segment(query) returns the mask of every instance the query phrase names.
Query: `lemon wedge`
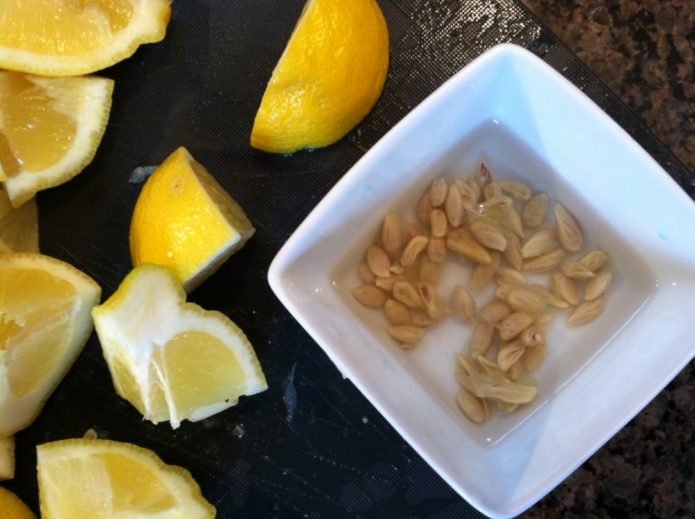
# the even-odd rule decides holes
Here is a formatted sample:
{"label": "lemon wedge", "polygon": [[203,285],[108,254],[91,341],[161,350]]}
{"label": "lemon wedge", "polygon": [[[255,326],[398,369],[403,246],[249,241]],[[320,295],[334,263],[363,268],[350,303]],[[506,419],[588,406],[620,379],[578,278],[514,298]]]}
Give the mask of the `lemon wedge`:
{"label": "lemon wedge", "polygon": [[2,510],[2,519],[36,519],[36,517],[33,513],[20,498],[10,491],[4,488],[0,487],[0,510]]}
{"label": "lemon wedge", "polygon": [[212,274],[235,252],[241,248],[255,231],[243,209],[220,185],[200,163],[196,162],[187,150],[181,147],[169,156],[157,169],[147,181],[140,194],[133,213],[130,230],[130,249],[134,267],[146,263],[166,266],[172,269],[187,291],[191,291]]}
{"label": "lemon wedge", "polygon": [[8,436],[29,425],[38,414],[44,403],[71,366],[86,342],[92,330],[91,308],[98,302],[102,290],[90,277],[68,264],[56,259],[37,254],[0,254],[0,436]]}
{"label": "lemon wedge", "polygon": [[215,517],[215,508],[204,499],[198,485],[186,469],[166,464],[152,451],[132,444],[98,439],[70,439],[42,444],[37,447],[37,465],[41,514],[43,519],[94,519],[98,518],[181,519],[206,519]]}
{"label": "lemon wedge", "polygon": [[105,131],[110,111],[113,80],[95,77],[47,78],[0,70],[0,165],[7,193],[14,207],[18,207],[33,197],[37,191],[58,185],[74,177],[90,163]]}
{"label": "lemon wedge", "polygon": [[156,423],[168,420],[173,428],[177,428],[183,419],[200,420],[236,404],[240,396],[257,394],[267,388],[266,381],[254,351],[246,336],[229,318],[218,312],[205,310],[197,305],[185,302],[185,292],[171,270],[166,267],[151,265],[143,265],[134,269],[124,280],[116,292],[103,304],[94,308],[93,313],[96,329],[117,393],[134,405],[146,419]]}
{"label": "lemon wedge", "polygon": [[0,186],[0,253],[7,252],[39,252],[38,212],[36,200],[33,198],[18,208],[13,208],[6,192]]}
{"label": "lemon wedge", "polygon": [[251,135],[251,147],[274,153],[289,153],[305,148],[316,148],[326,146],[340,139],[359,123],[370,111],[380,96],[387,76],[389,59],[389,35],[384,16],[375,0],[308,0],[303,12],[267,86],[255,119]]}
{"label": "lemon wedge", "polygon": [[107,67],[132,55],[140,44],[162,41],[171,15],[170,0],[3,0],[0,4],[0,68],[20,71],[49,76],[72,76],[90,73]]}
{"label": "lemon wedge", "polygon": [[0,480],[12,479],[14,476],[15,462],[15,443],[14,436],[7,437],[0,437]]}

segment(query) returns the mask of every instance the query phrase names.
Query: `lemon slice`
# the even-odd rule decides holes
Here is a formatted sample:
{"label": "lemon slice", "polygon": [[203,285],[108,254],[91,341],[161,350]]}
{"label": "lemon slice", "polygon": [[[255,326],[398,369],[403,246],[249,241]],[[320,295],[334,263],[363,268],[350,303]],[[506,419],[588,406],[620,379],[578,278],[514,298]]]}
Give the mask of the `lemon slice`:
{"label": "lemon slice", "polygon": [[[15,445],[14,436],[7,437],[0,437],[0,480],[12,479],[14,477],[15,463]],[[2,509],[1,505],[0,509]]]}
{"label": "lemon slice", "polygon": [[39,252],[38,212],[36,200],[33,198],[16,209],[12,207],[11,203],[7,194],[4,189],[0,188],[0,253],[7,252]]}
{"label": "lemon slice", "polygon": [[132,55],[140,44],[160,41],[164,38],[170,15],[170,0],[1,0],[0,5],[0,67],[8,69],[50,76],[71,76],[85,74],[107,67]]}
{"label": "lemon slice", "polygon": [[30,424],[40,411],[44,403],[71,366],[86,342],[92,330],[91,308],[99,301],[100,288],[90,277],[64,262],[43,255],[17,253],[13,254],[0,254],[0,436],[8,436]]}
{"label": "lemon slice", "polygon": [[0,510],[2,510],[2,519],[36,519],[36,517],[33,513],[20,498],[10,491],[4,488],[0,487]]}
{"label": "lemon slice", "polygon": [[5,187],[13,206],[17,207],[32,198],[37,191],[58,185],[75,176],[91,162],[105,130],[110,111],[113,80],[94,77],[48,78],[4,71],[0,71],[0,168],[6,178]]}
{"label": "lemon slice", "polygon": [[387,75],[389,59],[389,37],[386,22],[376,0],[309,0],[273,73],[256,116],[251,135],[251,147],[274,153],[288,153],[305,148],[316,148],[326,146],[340,139],[359,123],[370,111],[381,94]]}
{"label": "lemon slice", "polygon": [[259,393],[268,387],[254,351],[246,336],[230,319],[218,312],[204,310],[197,305],[185,302],[185,292],[170,269],[154,265],[143,265],[132,270],[111,298],[93,310],[95,326],[117,393],[136,407],[145,418],[155,423],[168,420],[173,428],[178,428],[182,419],[200,420],[236,404],[240,396]]}
{"label": "lemon slice", "polygon": [[235,252],[241,248],[254,233],[254,228],[242,208],[219,184],[202,165],[196,162],[185,148],[181,147],[171,154],[148,179],[136,203],[130,227],[130,249],[134,266],[149,263],[171,267],[188,293],[213,273]]}
{"label": "lemon slice", "polygon": [[43,519],[94,519],[103,518],[202,519],[215,517],[215,508],[204,499],[198,485],[186,469],[166,464],[152,451],[132,444],[98,439],[73,439],[46,443],[37,447],[37,465],[41,514]]}

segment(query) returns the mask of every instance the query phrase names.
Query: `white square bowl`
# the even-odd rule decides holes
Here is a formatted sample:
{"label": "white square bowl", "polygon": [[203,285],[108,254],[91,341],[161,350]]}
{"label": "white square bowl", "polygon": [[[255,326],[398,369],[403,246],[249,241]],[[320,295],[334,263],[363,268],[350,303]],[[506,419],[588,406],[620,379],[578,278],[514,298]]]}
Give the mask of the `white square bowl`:
{"label": "white square bowl", "polygon": [[[292,235],[272,263],[267,277],[277,296],[338,367],[435,470],[470,503],[488,516],[507,517],[521,513],[549,492],[631,419],[694,357],[695,341],[692,313],[695,303],[695,205],[653,159],[579,90],[541,60],[520,47],[504,44],[491,49],[449,80],[381,139],[336,185]],[[368,245],[376,240],[384,214],[412,212],[420,196],[436,176],[451,176],[471,169],[483,158],[499,178],[517,178],[561,201],[581,220],[589,245],[609,251],[617,274],[603,313],[594,323],[569,330],[561,321],[549,330],[550,353],[538,373],[539,395],[534,403],[508,416],[497,416],[483,426],[470,423],[456,407],[455,353],[461,350],[471,327],[449,320],[427,336],[417,350],[403,351],[388,337],[382,313],[359,306],[350,292],[361,283],[356,270]],[[464,274],[449,270],[448,278]]]}

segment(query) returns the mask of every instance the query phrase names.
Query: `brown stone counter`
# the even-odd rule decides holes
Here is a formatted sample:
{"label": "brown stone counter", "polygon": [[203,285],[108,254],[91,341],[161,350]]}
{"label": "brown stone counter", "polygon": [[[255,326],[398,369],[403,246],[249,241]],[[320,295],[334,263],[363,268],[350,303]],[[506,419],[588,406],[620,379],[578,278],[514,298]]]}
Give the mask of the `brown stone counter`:
{"label": "brown stone counter", "polygon": [[602,80],[692,172],[695,167],[695,1],[689,0],[521,0]]}
{"label": "brown stone counter", "polygon": [[[695,168],[695,0],[522,0],[526,5],[600,78],[691,171]],[[665,390],[619,433],[555,490],[527,513],[526,517],[625,517],[636,518],[659,517],[678,518],[695,517],[695,363],[691,362]]]}

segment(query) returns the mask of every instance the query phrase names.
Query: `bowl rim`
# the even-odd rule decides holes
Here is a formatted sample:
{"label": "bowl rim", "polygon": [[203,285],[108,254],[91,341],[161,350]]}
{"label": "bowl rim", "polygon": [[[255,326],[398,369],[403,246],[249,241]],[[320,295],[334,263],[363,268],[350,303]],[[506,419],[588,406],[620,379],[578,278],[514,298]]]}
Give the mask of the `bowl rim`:
{"label": "bowl rim", "polygon": [[448,96],[470,77],[474,77],[481,68],[495,66],[496,62],[512,58],[532,67],[571,95],[579,103],[582,110],[588,110],[604,124],[613,129],[621,140],[630,142],[636,157],[650,168],[660,170],[681,195],[673,194],[692,204],[691,200],[680,187],[639,144],[580,90],[549,65],[526,49],[513,44],[504,43],[493,47],[474,60],[448,80],[400,121],[360,158],[317,205],[297,228],[274,258],[268,271],[268,281],[277,297],[299,323],[320,346],[342,373],[347,375],[363,394],[441,477],[472,505],[482,512],[493,517],[509,517],[519,514],[534,504],[576,469],[642,409],[695,355],[695,342],[690,349],[690,355],[685,355],[681,362],[673,365],[672,373],[653,388],[642,404],[626,413],[595,437],[587,449],[578,456],[561,471],[552,475],[549,482],[542,483],[529,498],[504,509],[491,507],[478,496],[464,488],[445,471],[417,443],[412,441],[412,436],[397,423],[365,386],[357,375],[346,366],[338,353],[331,348],[329,339],[322,336],[306,318],[287,292],[283,277],[301,251],[300,243],[305,233],[328,216],[328,212],[333,204],[345,190],[349,189],[360,171],[369,166],[375,156],[379,156],[381,150],[400,140],[403,134],[420,119],[427,118],[430,107]]}

